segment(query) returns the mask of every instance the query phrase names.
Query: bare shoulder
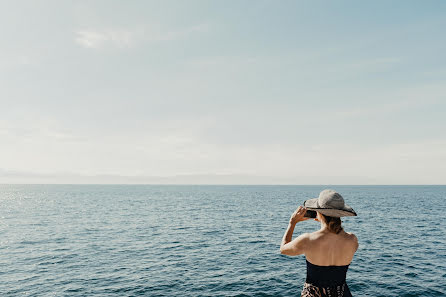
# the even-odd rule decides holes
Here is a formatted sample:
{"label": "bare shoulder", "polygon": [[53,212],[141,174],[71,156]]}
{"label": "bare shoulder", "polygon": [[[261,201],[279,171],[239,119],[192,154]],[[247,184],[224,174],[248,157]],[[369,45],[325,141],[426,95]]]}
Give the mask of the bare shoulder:
{"label": "bare shoulder", "polygon": [[297,237],[301,239],[299,240],[303,240],[308,241],[310,239],[311,233],[303,233]]}
{"label": "bare shoulder", "polygon": [[306,233],[307,235],[308,240],[310,243],[314,243],[319,242],[324,240],[324,233],[321,233],[319,230],[311,233]]}
{"label": "bare shoulder", "polygon": [[303,233],[297,237],[296,240],[298,242],[303,246],[308,247],[309,242],[310,244],[311,237],[311,233]]}
{"label": "bare shoulder", "polygon": [[352,243],[353,244],[356,246],[356,250],[357,249],[359,245],[357,236],[354,233],[346,232],[347,237]]}
{"label": "bare shoulder", "polygon": [[281,254],[284,254],[290,256],[294,256],[302,254],[304,254],[308,247],[309,238],[308,233],[303,233],[296,238],[290,242],[281,245],[280,250]]}
{"label": "bare shoulder", "polygon": [[348,238],[352,240],[352,241],[356,241],[357,243],[358,239],[357,236],[353,233],[349,232],[345,232]]}

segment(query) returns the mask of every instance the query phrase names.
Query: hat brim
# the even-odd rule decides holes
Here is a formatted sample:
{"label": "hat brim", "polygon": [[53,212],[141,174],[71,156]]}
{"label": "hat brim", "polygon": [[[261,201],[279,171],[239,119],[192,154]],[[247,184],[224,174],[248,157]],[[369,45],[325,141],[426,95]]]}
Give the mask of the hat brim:
{"label": "hat brim", "polygon": [[353,216],[357,216],[356,212],[348,205],[344,203],[344,207],[342,209],[322,208],[319,207],[317,201],[318,203],[318,198],[314,198],[312,199],[306,200],[304,203],[304,207],[310,210],[312,210],[317,211],[325,215],[335,217]]}

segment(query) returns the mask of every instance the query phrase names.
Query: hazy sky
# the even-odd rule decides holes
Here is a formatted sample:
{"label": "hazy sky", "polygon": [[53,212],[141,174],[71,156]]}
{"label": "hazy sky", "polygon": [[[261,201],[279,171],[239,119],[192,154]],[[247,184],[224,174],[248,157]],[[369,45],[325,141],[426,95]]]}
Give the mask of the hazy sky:
{"label": "hazy sky", "polygon": [[103,183],[276,183],[299,184],[446,184],[446,1],[145,1],[0,1],[0,182]]}

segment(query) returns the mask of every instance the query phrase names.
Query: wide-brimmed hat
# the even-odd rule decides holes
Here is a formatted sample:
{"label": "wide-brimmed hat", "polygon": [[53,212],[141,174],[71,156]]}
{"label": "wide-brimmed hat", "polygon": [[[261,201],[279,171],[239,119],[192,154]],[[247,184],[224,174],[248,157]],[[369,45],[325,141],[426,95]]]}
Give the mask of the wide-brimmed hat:
{"label": "wide-brimmed hat", "polygon": [[304,207],[310,210],[317,211],[325,215],[334,217],[353,216],[357,216],[356,212],[352,209],[349,205],[345,204],[343,197],[338,193],[334,190],[326,189],[321,192],[318,198],[309,199],[304,202]]}

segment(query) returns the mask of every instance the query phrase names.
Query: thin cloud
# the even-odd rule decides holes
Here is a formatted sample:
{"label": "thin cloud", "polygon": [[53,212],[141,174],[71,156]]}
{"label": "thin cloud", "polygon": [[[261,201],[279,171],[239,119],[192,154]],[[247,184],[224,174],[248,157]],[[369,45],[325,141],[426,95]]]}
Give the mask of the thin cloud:
{"label": "thin cloud", "polygon": [[126,48],[131,47],[134,43],[134,36],[133,32],[122,30],[94,31],[95,30],[84,30],[76,32],[75,42],[83,47],[87,48],[96,49],[109,45],[120,48]]}
{"label": "thin cloud", "polygon": [[85,48],[92,49],[99,49],[105,47],[128,48],[134,47],[137,43],[148,42],[157,42],[178,40],[186,38],[193,34],[206,33],[209,31],[209,24],[200,24],[177,30],[164,30],[158,26],[153,26],[140,28],[134,30],[114,29],[100,30],[92,29],[75,31],[75,35],[74,42]]}

